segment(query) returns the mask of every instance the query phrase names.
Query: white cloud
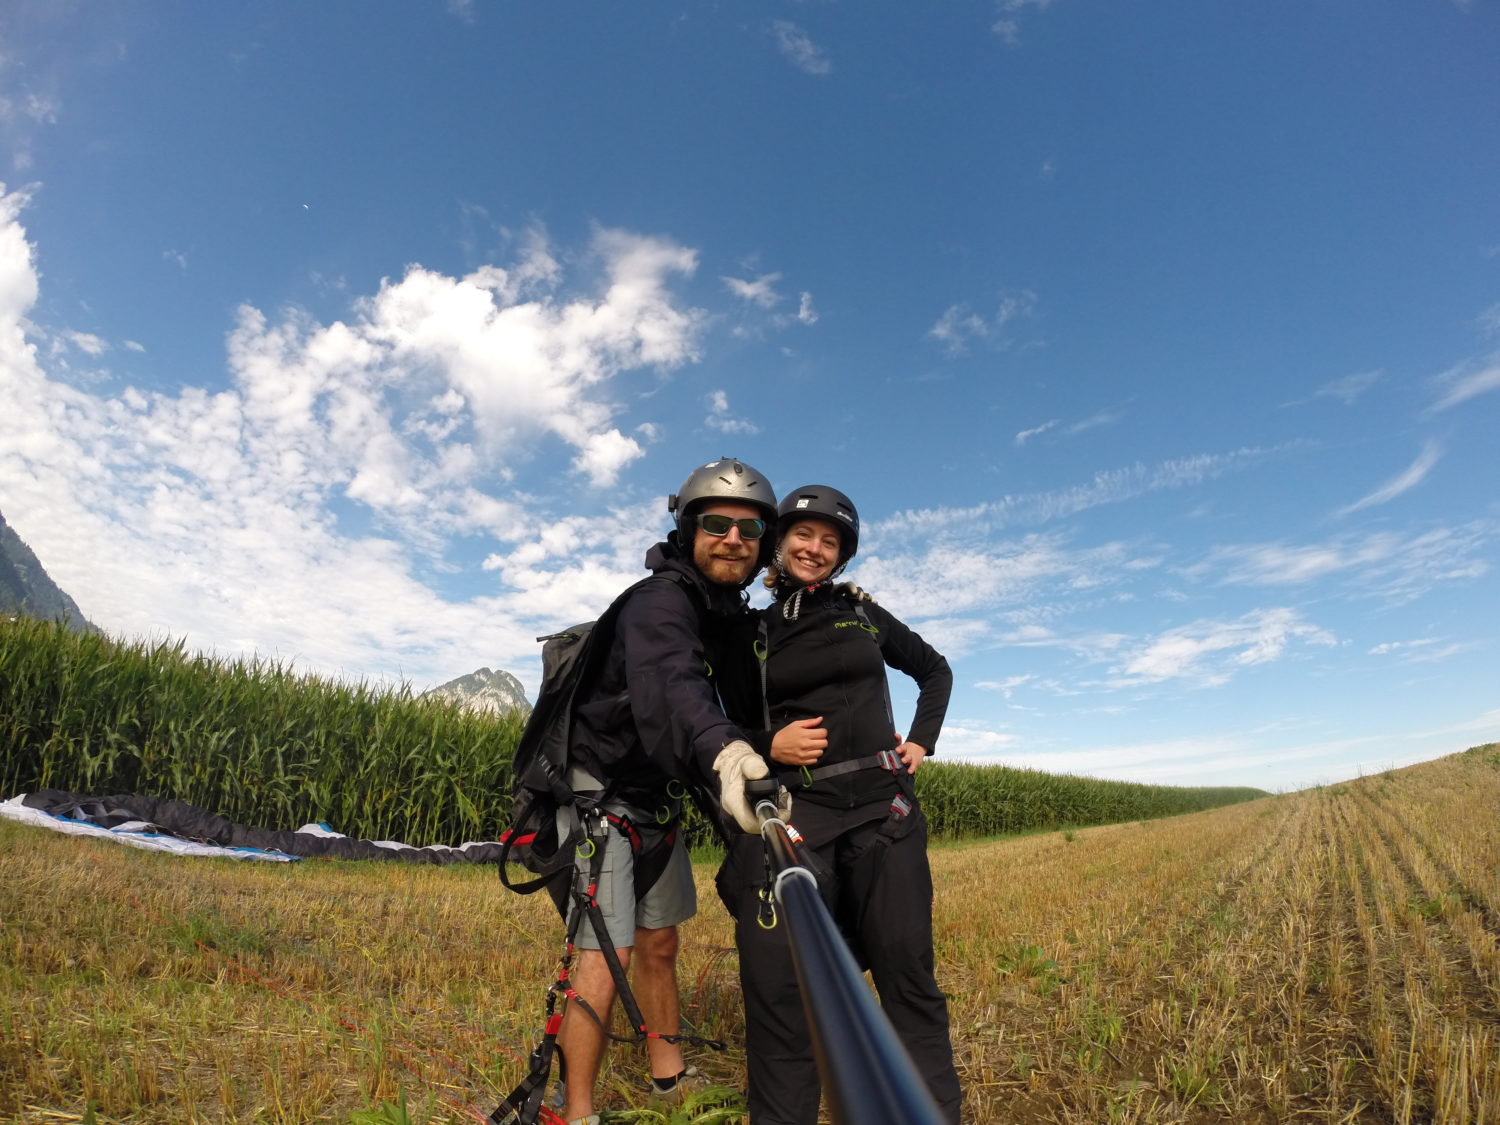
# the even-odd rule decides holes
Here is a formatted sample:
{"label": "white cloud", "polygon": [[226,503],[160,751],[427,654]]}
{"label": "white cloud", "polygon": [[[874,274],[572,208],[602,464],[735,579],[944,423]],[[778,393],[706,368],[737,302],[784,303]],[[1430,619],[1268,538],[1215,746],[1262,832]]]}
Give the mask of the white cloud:
{"label": "white cloud", "polygon": [[960,302],[947,308],[927,334],[940,342],[949,354],[956,355],[966,351],[969,340],[986,337],[989,333],[989,324],[974,313],[969,305]]}
{"label": "white cloud", "polygon": [[1023,445],[1031,438],[1043,434],[1061,424],[1059,419],[1051,419],[1036,427],[1018,432],[1014,440],[1017,446]]}
{"label": "white cloud", "polygon": [[1008,700],[1012,698],[1014,690],[1038,678],[1033,674],[1024,674],[1009,677],[1001,681],[982,681],[976,682],[975,686],[981,690],[990,691],[998,693]]}
{"label": "white cloud", "polygon": [[1016,524],[1037,523],[1064,518],[1101,505],[1124,502],[1143,495],[1197,485],[1271,456],[1281,450],[1249,447],[1223,454],[1206,454],[1164,461],[1150,467],[1142,464],[1097,473],[1090,481],[1070,488],[1010,496],[968,507],[910,510],[896,514],[869,527],[868,533],[912,540],[963,528],[974,534]]}
{"label": "white cloud", "polygon": [[1334,399],[1350,406],[1371,389],[1385,379],[1385,373],[1378,369],[1344,376],[1326,383],[1317,388],[1308,399],[1302,399],[1286,405],[1296,405],[1314,399]]}
{"label": "white cloud", "polygon": [[811,292],[803,291],[800,296],[799,309],[797,315],[798,320],[805,325],[811,325],[817,323],[818,315],[813,309]]}
{"label": "white cloud", "polygon": [[781,296],[775,291],[774,285],[782,276],[779,272],[762,275],[751,281],[725,276],[721,278],[728,289],[736,296],[762,308],[771,308],[781,300]]}
{"label": "white cloud", "polygon": [[735,418],[731,414],[726,391],[716,390],[705,397],[705,405],[709,411],[704,424],[711,429],[727,434],[751,435],[759,432],[758,427],[747,420]]}
{"label": "white cloud", "polygon": [[1013,347],[1015,341],[1004,329],[1014,321],[1035,315],[1036,295],[1028,290],[1014,290],[1002,293],[992,314],[988,317],[977,314],[967,302],[956,303],[945,310],[927,334],[939,343],[949,355],[962,355],[973,341],[984,340],[1003,350]]}
{"label": "white cloud", "polygon": [[1031,439],[1049,431],[1056,430],[1060,435],[1075,436],[1097,427],[1116,424],[1120,421],[1121,415],[1115,411],[1106,409],[1098,411],[1087,417],[1065,425],[1058,419],[1052,419],[1036,427],[1016,433],[1015,444],[1021,446]]}
{"label": "white cloud", "polygon": [[1428,442],[1410,466],[1359,500],[1338,510],[1335,515],[1341,517],[1369,507],[1389,502],[1418,485],[1425,479],[1442,455],[1442,451],[1435,442]]}
{"label": "white cloud", "polygon": [[1357,592],[1398,602],[1413,600],[1441,582],[1471,580],[1487,573],[1489,565],[1482,556],[1497,533],[1493,524],[1478,521],[1456,527],[1403,535],[1388,532],[1338,536],[1321,544],[1291,545],[1282,542],[1215,547],[1204,561],[1184,570],[1187,576],[1200,579],[1214,577],[1222,584],[1257,586],[1301,585],[1343,573]]}
{"label": "white cloud", "polygon": [[76,331],[71,331],[64,334],[65,338],[73,347],[89,356],[97,358],[109,349],[107,343],[95,334]]}
{"label": "white cloud", "polygon": [[1500,352],[1481,359],[1458,365],[1435,377],[1432,382],[1443,391],[1440,398],[1423,413],[1429,415],[1444,411],[1484,393],[1500,389]]}
{"label": "white cloud", "polygon": [[1188,679],[1210,686],[1226,683],[1235,668],[1265,663],[1281,658],[1293,641],[1326,646],[1337,643],[1329,632],[1303,621],[1295,609],[1280,607],[1252,612],[1232,622],[1202,620],[1164,632],[1126,656],[1116,670],[1115,686],[1159,683],[1171,679]]}
{"label": "white cloud", "polygon": [[1029,7],[1039,11],[1045,11],[1056,0],[997,0],[996,9],[999,16],[991,26],[991,31],[1009,46],[1016,46],[1020,42],[1021,17]]}
{"label": "white cloud", "polygon": [[777,19],[772,28],[777,47],[782,56],[804,73],[815,76],[825,76],[833,70],[832,64],[823,49],[813,42],[803,29],[791,21]]}
{"label": "white cloud", "polygon": [[705,316],[678,304],[666,285],[695,266],[695,253],[674,243],[619,231],[597,230],[591,247],[603,281],[602,294],[564,295],[556,262],[538,244],[505,269],[490,265],[458,279],[416,266],[355,304],[349,320],[323,324],[292,310],[274,320],[247,305],[228,333],[225,389],[189,387],[171,395],[118,386],[92,394],[48,376],[27,318],[39,295],[34,255],[19,218],[26,196],[0,193],[0,477],[5,515],[97,623],[119,635],[184,634],[190,646],[282,657],[305,668],[354,676],[390,673],[433,683],[485,663],[534,668],[536,632],[587,615],[581,602],[641,573],[642,550],[665,520],[659,504],[633,514],[610,534],[580,537],[565,565],[548,555],[528,566],[496,564],[492,592],[445,597],[421,571],[449,567],[443,556],[455,536],[488,536],[513,554],[544,539],[554,522],[508,485],[517,466],[560,437],[589,486],[607,485],[642,449],[617,426],[605,391],[619,372],[693,362]]}
{"label": "white cloud", "polygon": [[949,720],[944,725],[939,736],[935,760],[952,761],[967,761],[989,759],[1008,753],[1021,742],[1020,737],[1012,733],[994,730],[977,721]]}

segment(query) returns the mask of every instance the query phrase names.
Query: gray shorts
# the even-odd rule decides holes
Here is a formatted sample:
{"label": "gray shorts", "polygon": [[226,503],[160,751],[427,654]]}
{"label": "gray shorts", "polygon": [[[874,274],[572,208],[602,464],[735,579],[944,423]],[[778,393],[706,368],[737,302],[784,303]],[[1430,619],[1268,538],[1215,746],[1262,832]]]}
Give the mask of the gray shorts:
{"label": "gray shorts", "polygon": [[[629,841],[619,831],[609,831],[596,895],[611,941],[616,948],[634,947],[636,928],[657,929],[678,925],[696,914],[696,890],[687,848],[680,834],[672,845],[672,852],[659,878],[638,902],[634,895],[634,858]],[[586,917],[580,920],[574,940],[577,948],[598,950],[600,946],[592,925]],[[586,885],[591,865],[590,858],[576,857],[574,875]],[[569,909],[569,925],[578,906],[573,901]]]}

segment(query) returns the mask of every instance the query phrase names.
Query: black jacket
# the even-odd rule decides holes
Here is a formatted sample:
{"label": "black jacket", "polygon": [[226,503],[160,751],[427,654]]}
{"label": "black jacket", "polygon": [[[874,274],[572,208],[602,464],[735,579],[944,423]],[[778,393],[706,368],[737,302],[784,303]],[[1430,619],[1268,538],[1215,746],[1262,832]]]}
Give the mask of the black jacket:
{"label": "black jacket", "polygon": [[744,629],[750,617],[742,589],[709,583],[680,546],[675,532],[647,552],[646,567],[664,579],[641,584],[621,608],[601,677],[576,707],[571,749],[575,762],[605,783],[613,794],[654,805],[671,779],[718,792],[712,763],[727,742],[747,737],[721,710],[712,677],[720,648],[732,631]]}
{"label": "black jacket", "polygon": [[[827,585],[803,594],[797,621],[787,621],[780,600],[762,612],[767,642],[766,675],[770,729],[754,731],[751,743],[768,759],[773,733],[794,720],[821,716],[830,741],[817,766],[826,766],[895,749],[893,722],[888,714],[886,665],[912,677],[920,688],[916,710],[907,738],[934,753],[951,691],[952,675],[945,658],[900,621],[874,602],[863,603],[868,623],[857,615],[852,599]],[[801,771],[772,762],[794,799],[847,809],[892,798],[898,790],[894,775],[881,769],[867,769],[806,783]]]}

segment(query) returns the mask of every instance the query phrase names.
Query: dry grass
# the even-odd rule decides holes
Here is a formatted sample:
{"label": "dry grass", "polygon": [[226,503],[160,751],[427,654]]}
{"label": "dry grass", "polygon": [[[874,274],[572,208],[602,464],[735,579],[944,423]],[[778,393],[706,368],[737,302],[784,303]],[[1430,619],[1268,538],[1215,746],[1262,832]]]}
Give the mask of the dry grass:
{"label": "dry grass", "polygon": [[[934,851],[939,978],[951,999],[970,1122],[1500,1122],[1500,753],[1494,746],[1344,785],[1171,819]],[[488,870],[361,864],[256,865],[171,858],[0,824],[0,1117],[29,1123],[83,1121],[91,1103],[100,1122],[348,1121],[353,1112],[407,1096],[417,1120],[472,1121],[518,1078],[536,1032],[559,929],[548,902],[509,895]],[[700,867],[703,914],[686,928],[682,984],[688,1013],[701,1032],[730,1040],[730,1052],[696,1059],[710,1075],[734,1086],[742,1079],[737,983],[729,926]],[[636,1103],[640,1053],[612,1051],[607,1104],[619,1110]]]}

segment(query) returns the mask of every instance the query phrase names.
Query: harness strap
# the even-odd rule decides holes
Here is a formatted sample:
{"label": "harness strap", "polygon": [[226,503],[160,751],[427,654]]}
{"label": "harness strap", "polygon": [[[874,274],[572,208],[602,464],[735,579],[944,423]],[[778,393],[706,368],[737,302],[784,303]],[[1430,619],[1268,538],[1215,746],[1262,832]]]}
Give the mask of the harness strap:
{"label": "harness strap", "polygon": [[802,767],[790,772],[802,778],[801,787],[807,788],[817,781],[867,769],[878,768],[899,775],[906,765],[894,750],[885,750],[875,754],[830,765],[813,768]]}

